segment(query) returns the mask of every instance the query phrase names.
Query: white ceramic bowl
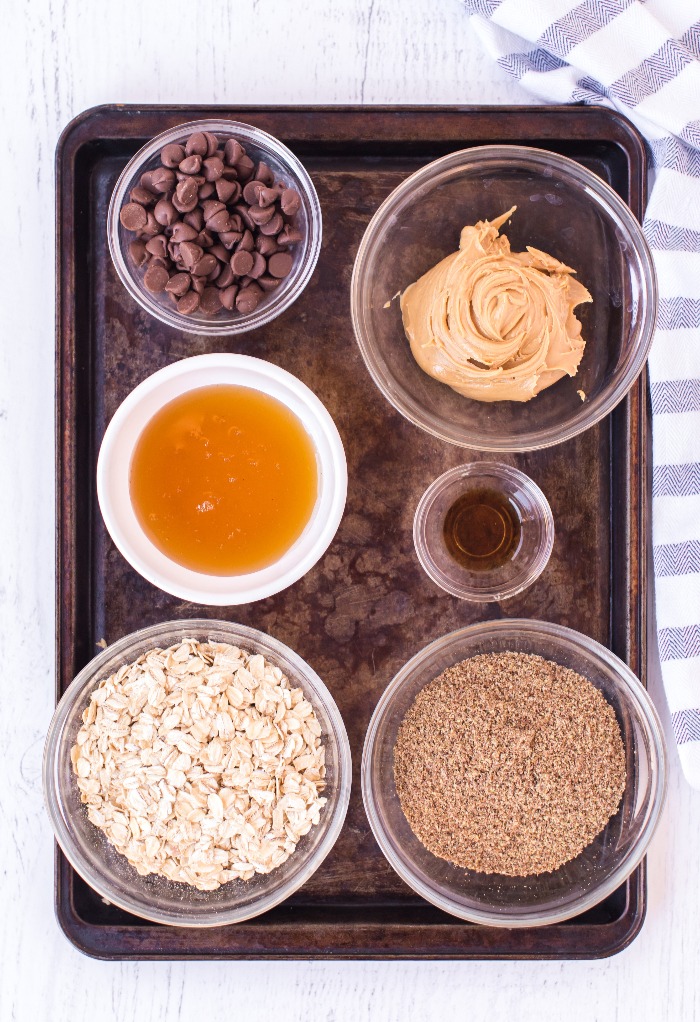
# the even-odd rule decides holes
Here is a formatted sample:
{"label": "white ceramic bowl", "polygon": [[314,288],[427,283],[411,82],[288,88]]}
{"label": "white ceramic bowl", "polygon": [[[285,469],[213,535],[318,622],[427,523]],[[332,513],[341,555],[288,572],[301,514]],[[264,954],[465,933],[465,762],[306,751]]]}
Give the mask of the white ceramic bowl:
{"label": "white ceramic bowl", "polygon": [[[216,353],[184,359],[155,373],[134,389],[116,411],[104,435],[97,464],[97,490],[99,505],[108,531],[117,548],[134,569],[155,586],[179,598],[204,605],[229,606],[253,602],[279,592],[297,581],[321,558],[336,533],[345,506],[347,487],[347,466],[342,442],[333,420],[316,395],[296,377],[269,362],[241,354]],[[161,407],[188,391],[216,384],[233,384],[259,390],[281,402],[297,416],[309,434],[316,450],[319,483],[317,499],[310,519],[302,534],[278,561],[256,572],[227,576],[214,576],[188,569],[174,562],[155,546],[140,525],[130,499],[129,476],[133,451],[144,427]]]}

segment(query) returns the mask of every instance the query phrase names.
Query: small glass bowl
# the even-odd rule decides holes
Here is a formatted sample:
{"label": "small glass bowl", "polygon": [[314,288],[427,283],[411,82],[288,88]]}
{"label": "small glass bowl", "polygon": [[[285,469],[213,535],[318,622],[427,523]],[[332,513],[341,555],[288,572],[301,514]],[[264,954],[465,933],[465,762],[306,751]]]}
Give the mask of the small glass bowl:
{"label": "small glass bowl", "polygon": [[[280,904],[310,878],[331,850],[340,833],[348,806],[351,784],[351,754],[346,730],[336,703],[320,678],[296,653],[277,640],[253,628],[222,621],[195,619],[167,622],[132,633],[105,649],[77,675],[59,702],[49,728],[44,751],[43,780],[45,803],[58,843],[74,869],[103,898],[126,911],[157,923],[194,927],[221,926],[252,918]],[[167,648],[186,637],[228,643],[264,656],[283,671],[293,687],[301,687],[315,710],[325,743],[326,788],[323,794],[328,800],[320,815],[320,822],[304,836],[288,860],[267,875],[256,874],[251,881],[232,881],[209,893],[153,875],[142,877],[87,818],[85,806],[81,802],[69,755],[90,695],[100,681],[152,648]]]}
{"label": "small glass bowl", "polygon": [[[476,451],[505,452],[535,450],[568,440],[601,420],[623,399],[642,369],[652,340],[657,308],[657,286],[653,261],[640,226],[631,211],[607,183],[586,167],[555,153],[525,146],[482,146],[452,153],[423,167],[400,184],[381,205],[367,227],[356,256],[351,285],[351,312],[356,339],[370,374],[385,398],[407,419],[438,438]],[[398,294],[458,247],[462,227],[502,215],[514,205],[518,208],[503,230],[515,252],[534,246],[574,268],[578,280],[590,291],[594,302],[576,307],[586,346],[577,376],[563,378],[528,402],[480,402],[468,399],[424,373],[414,359],[402,323]]]}
{"label": "small glass bowl", "polygon": [[[268,323],[288,308],[303,292],[315,268],[321,248],[322,228],[321,208],[315,188],[304,166],[282,142],[254,126],[232,120],[213,119],[184,123],[161,133],[140,149],[124,168],[113,190],[108,212],[108,240],[110,253],[120,279],[135,301],[162,323],[186,332],[215,336],[240,334]],[[206,315],[199,311],[187,316],[179,313],[167,293],[153,294],[146,289],[143,282],[145,268],[134,267],[128,252],[128,246],[135,236],[121,225],[119,214],[131,190],[138,182],[142,174],[160,165],[160,152],[165,145],[172,143],[184,144],[192,132],[211,132],[221,137],[234,137],[240,141],[253,161],[263,160],[272,170],[276,179],[296,189],[303,201],[294,222],[303,234],[303,240],[289,248],[294,260],[291,271],[275,290],[266,295],[254,311],[248,315],[222,309],[214,315]]]}
{"label": "small glass bowl", "polygon": [[[434,481],[423,494],[415,513],[413,534],[416,553],[423,569],[436,584],[451,595],[473,602],[493,602],[507,599],[520,593],[537,579],[548,563],[554,543],[554,523],[550,506],[543,492],[526,474],[508,465],[489,462],[477,462],[458,466],[449,470]],[[472,570],[458,563],[448,551],[444,537],[445,518],[452,505],[462,494],[481,488],[498,491],[512,505],[521,524],[521,532],[518,544],[509,560],[501,566],[484,570]]]}
{"label": "small glass bowl", "polygon": [[[435,640],[413,657],[398,673],[383,694],[371,718],[364,745],[361,770],[364,805],[373,834],[391,866],[415,892],[440,909],[462,919],[491,926],[528,927],[561,922],[587,911],[613,893],[641,862],[658,823],[665,799],[667,778],[666,751],[661,725],[650,697],[635,675],[619,658],[597,642],[573,630],[550,623],[522,619],[501,620],[471,625]],[[620,808],[590,845],[574,859],[553,872],[523,878],[481,873],[458,867],[430,853],[413,833],[401,809],[394,782],[394,747],[400,725],[421,689],[447,668],[476,655],[509,651],[537,654],[578,672],[598,688],[615,710],[626,752],[627,781]]]}

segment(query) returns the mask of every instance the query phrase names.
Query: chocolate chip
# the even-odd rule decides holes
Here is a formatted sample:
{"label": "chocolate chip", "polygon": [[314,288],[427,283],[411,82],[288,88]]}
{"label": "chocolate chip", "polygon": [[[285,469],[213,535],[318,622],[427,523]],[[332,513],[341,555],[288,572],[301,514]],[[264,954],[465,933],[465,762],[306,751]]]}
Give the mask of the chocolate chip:
{"label": "chocolate chip", "polygon": [[235,253],[231,258],[230,264],[233,271],[237,276],[245,276],[252,268],[254,264],[254,257],[249,251],[241,250]]}
{"label": "chocolate chip", "polygon": [[226,211],[226,206],[224,202],[212,199],[209,199],[202,203],[202,212],[205,220],[208,220],[216,214],[222,211]]}
{"label": "chocolate chip", "polygon": [[254,252],[254,238],[252,232],[249,230],[245,230],[241,239],[236,246],[236,251],[243,251]]}
{"label": "chocolate chip", "polygon": [[173,200],[175,208],[184,213],[193,211],[198,202],[197,185],[192,179],[187,179],[180,182],[177,186]]}
{"label": "chocolate chip", "polygon": [[255,280],[265,273],[267,266],[266,259],[257,250],[253,255],[253,267],[248,271],[248,275]]}
{"label": "chocolate chip", "polygon": [[157,264],[151,264],[146,271],[144,278],[144,285],[151,293],[159,293],[163,291],[168,283],[169,277],[168,271],[163,265]]}
{"label": "chocolate chip", "polygon": [[269,292],[278,287],[281,281],[279,279],[266,275],[259,277],[257,282],[264,292]]}
{"label": "chocolate chip", "polygon": [[218,199],[224,203],[237,201],[240,195],[240,184],[236,181],[229,181],[221,178],[215,182],[215,188]]}
{"label": "chocolate chip", "polygon": [[133,240],[129,246],[129,253],[132,260],[139,269],[146,262],[148,258],[144,242],[139,240]]}
{"label": "chocolate chip", "polygon": [[254,167],[254,163],[247,155],[243,155],[236,163],[236,167],[239,179],[243,182],[247,181],[251,177],[253,176]]}
{"label": "chocolate chip", "polygon": [[145,189],[153,192],[154,190],[152,183],[152,172],[149,171],[142,174],[139,180],[139,185]]}
{"label": "chocolate chip", "polygon": [[175,273],[168,281],[166,285],[166,291],[178,297],[184,296],[190,287],[191,278],[189,273]]}
{"label": "chocolate chip", "polygon": [[277,238],[277,242],[281,247],[301,241],[303,236],[299,230],[287,224],[279,234]]}
{"label": "chocolate chip", "polygon": [[279,250],[276,241],[273,237],[267,237],[259,233],[255,240],[255,247],[260,254],[264,256],[268,256]]}
{"label": "chocolate chip", "polygon": [[[214,268],[206,275],[207,282],[210,284],[217,282],[220,275],[222,271],[222,265],[220,262],[216,261]],[[229,267],[227,263],[227,265],[230,270],[230,265]]]}
{"label": "chocolate chip", "polygon": [[260,191],[257,200],[259,206],[263,208],[271,206],[280,197],[279,189],[272,187],[263,187]]}
{"label": "chocolate chip", "polygon": [[208,150],[208,141],[204,133],[200,132],[195,132],[188,139],[185,146],[185,151],[187,155],[197,155],[202,157],[206,157]]}
{"label": "chocolate chip", "polygon": [[192,242],[185,242],[180,245],[180,257],[185,266],[189,269],[193,268],[196,263],[201,259],[204,253],[202,248],[198,245]]}
{"label": "chocolate chip", "polygon": [[172,190],[175,186],[176,178],[173,170],[162,167],[154,169],[151,174],[151,178],[152,190],[157,192],[164,193]]}
{"label": "chocolate chip", "polygon": [[[254,224],[260,226],[271,221],[274,216],[277,215],[274,206],[269,206],[264,208],[256,204],[249,207],[249,215]],[[280,227],[281,230],[282,223]]]}
{"label": "chocolate chip", "polygon": [[248,207],[242,203],[239,203],[234,206],[234,211],[240,218],[243,223],[248,229],[252,230],[255,228],[255,224],[251,219],[248,212]]}
{"label": "chocolate chip", "polygon": [[220,261],[224,263],[228,263],[230,258],[229,254],[221,242],[218,242],[209,248],[209,253],[214,256]]}
{"label": "chocolate chip", "polygon": [[199,231],[197,230],[190,224],[185,222],[179,222],[174,224],[171,236],[171,241],[178,243],[195,240],[197,238]]}
{"label": "chocolate chip", "polygon": [[170,226],[179,219],[178,212],[171,201],[167,197],[159,200],[154,209],[154,215],[156,220],[163,226]]}
{"label": "chocolate chip", "polygon": [[164,261],[164,265],[168,257],[166,237],[162,234],[160,234],[147,241],[145,247],[148,253],[153,256],[159,257]]}
{"label": "chocolate chip", "polygon": [[206,181],[210,182],[214,182],[223,176],[224,164],[218,157],[212,156],[203,161],[203,171]]}
{"label": "chocolate chip", "polygon": [[220,239],[225,249],[230,250],[242,239],[243,235],[241,231],[230,231],[220,233]]}
{"label": "chocolate chip", "polygon": [[196,208],[184,215],[183,219],[185,223],[193,227],[197,232],[201,231],[204,223],[203,215],[200,208]]}
{"label": "chocolate chip", "polygon": [[243,199],[250,205],[257,203],[260,192],[265,188],[264,184],[257,180],[252,180],[247,183],[243,189]]}
{"label": "chocolate chip", "polygon": [[204,289],[201,298],[201,310],[207,314],[215,314],[221,307],[221,302],[220,291],[215,287],[208,287]]}
{"label": "chocolate chip", "polygon": [[202,132],[207,141],[207,157],[210,157],[216,154],[219,144],[216,135],[210,132]]}
{"label": "chocolate chip", "polygon": [[223,268],[216,282],[217,287],[224,289],[230,286],[233,282],[234,278],[234,274],[230,264],[227,263]]}
{"label": "chocolate chip", "polygon": [[260,181],[265,185],[270,186],[274,186],[274,174],[268,165],[264,162],[260,161],[257,166],[255,174],[256,179]]}
{"label": "chocolate chip", "polygon": [[200,296],[193,290],[187,292],[184,296],[180,298],[177,304],[177,311],[182,314],[189,315],[198,309],[200,304]]}
{"label": "chocolate chip", "polygon": [[199,276],[192,276],[192,287],[201,297],[206,287],[206,278]]}
{"label": "chocolate chip", "polygon": [[146,236],[154,236],[161,233],[162,227],[156,220],[153,212],[149,210],[147,213],[147,221],[145,227],[143,227],[141,233]]}
{"label": "chocolate chip", "polygon": [[197,235],[197,244],[201,245],[204,248],[210,248],[214,242],[213,234],[205,228]]}
{"label": "chocolate chip", "polygon": [[239,290],[237,284],[232,284],[220,292],[220,299],[221,303],[224,308],[230,311],[234,308],[236,296]]}
{"label": "chocolate chip", "polygon": [[272,277],[279,278],[286,277],[291,271],[293,264],[293,257],[290,253],[284,252],[279,252],[270,256],[267,266],[269,273]]}
{"label": "chocolate chip", "polygon": [[194,175],[199,174],[202,166],[202,156],[195,154],[186,157],[179,165],[179,169],[183,174],[190,175]]}
{"label": "chocolate chip", "polygon": [[295,189],[288,188],[283,190],[280,199],[281,208],[283,213],[288,216],[292,216],[297,213],[301,205],[301,197]]}
{"label": "chocolate chip", "polygon": [[253,283],[239,291],[235,301],[236,307],[239,312],[243,314],[250,314],[255,310],[264,296],[263,291],[255,284]]}
{"label": "chocolate chip", "polygon": [[284,226],[284,221],[282,215],[279,213],[275,213],[268,222],[261,224],[259,228],[261,233],[267,236],[273,236],[278,234]]}
{"label": "chocolate chip", "polygon": [[207,182],[200,186],[198,190],[198,195],[200,202],[208,199],[215,194],[215,187],[213,183]]}
{"label": "chocolate chip", "polygon": [[147,212],[143,206],[137,203],[127,203],[120,211],[120,222],[127,230],[134,231],[145,229],[148,219]]}
{"label": "chocolate chip", "polygon": [[167,168],[173,169],[179,166],[185,156],[185,152],[184,147],[178,144],[172,143],[165,146],[161,153],[161,163]]}
{"label": "chocolate chip", "polygon": [[130,192],[130,201],[145,206],[151,206],[156,200],[156,195],[147,189],[137,185]]}
{"label": "chocolate chip", "polygon": [[193,265],[192,270],[193,274],[200,276],[206,276],[212,272],[218,265],[216,257],[208,253],[205,254]]}
{"label": "chocolate chip", "polygon": [[231,166],[235,166],[238,162],[245,154],[242,146],[235,138],[231,138],[226,141],[224,149],[225,157],[226,162]]}

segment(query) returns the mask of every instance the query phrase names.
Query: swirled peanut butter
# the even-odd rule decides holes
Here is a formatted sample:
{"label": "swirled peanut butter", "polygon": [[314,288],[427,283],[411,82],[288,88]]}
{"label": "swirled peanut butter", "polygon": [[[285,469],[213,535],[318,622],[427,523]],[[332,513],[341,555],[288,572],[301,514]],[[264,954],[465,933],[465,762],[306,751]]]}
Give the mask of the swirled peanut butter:
{"label": "swirled peanut butter", "polygon": [[573,311],[578,304],[593,301],[587,289],[572,276],[576,271],[551,256],[528,245],[526,252],[511,252],[509,240],[498,231],[518,207],[514,207],[500,217],[462,229],[459,250],[445,258],[405,290],[400,300],[404,326],[415,360],[426,373],[472,399],[488,402],[508,400],[525,402],[566,375],[575,376],[585,348],[580,323]]}

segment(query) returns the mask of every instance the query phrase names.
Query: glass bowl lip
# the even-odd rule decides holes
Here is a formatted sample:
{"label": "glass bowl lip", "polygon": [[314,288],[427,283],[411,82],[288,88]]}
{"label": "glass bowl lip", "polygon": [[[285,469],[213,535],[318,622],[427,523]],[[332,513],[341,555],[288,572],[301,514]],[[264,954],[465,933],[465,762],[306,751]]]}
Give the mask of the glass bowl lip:
{"label": "glass bowl lip", "polygon": [[[664,735],[659,717],[649,694],[635,674],[620,658],[594,639],[567,627],[535,619],[511,618],[472,624],[456,630],[433,641],[418,652],[399,670],[382,695],[371,717],[364,743],[361,762],[361,785],[364,808],[373,834],[388,862],[405,883],[428,902],[451,915],[470,922],[497,927],[518,928],[555,924],[572,918],[597,905],[624,883],[641,862],[658,825],[666,798],[668,782],[667,753]],[[605,880],[564,908],[517,915],[474,908],[466,910],[451,899],[438,894],[415,873],[408,857],[398,853],[384,830],[377,807],[371,778],[377,732],[385,717],[391,712],[396,693],[411,680],[414,669],[439,651],[477,634],[503,635],[514,632],[555,639],[565,647],[593,656],[614,672],[618,682],[635,705],[640,719],[649,736],[652,755],[650,773],[654,791],[648,820],[634,848]]]}
{"label": "glass bowl lip", "polygon": [[[352,271],[350,305],[354,335],[367,369],[380,392],[397,411],[416,426],[443,441],[468,449],[494,453],[510,453],[537,450],[565,442],[598,423],[623,400],[641,372],[648,356],[656,324],[658,303],[657,277],[652,255],[640,224],[628,206],[607,183],[573,159],[554,152],[530,146],[510,145],[483,145],[452,152],[420,168],[399,184],[380,205],[371,219],[360,242]],[[366,266],[378,243],[378,235],[385,222],[406,197],[444,172],[454,169],[485,166],[492,160],[510,161],[512,166],[520,165],[536,169],[555,166],[583,187],[596,202],[622,224],[640,269],[643,315],[636,329],[637,341],[621,373],[612,379],[599,395],[582,406],[585,413],[565,426],[550,427],[504,438],[481,438],[476,434],[466,437],[450,432],[438,421],[426,417],[407,391],[394,385],[394,377],[384,369],[384,360],[376,355],[372,335],[361,300]]]}
{"label": "glass bowl lip", "polygon": [[[322,238],[322,211],[315,187],[303,164],[285,144],[267,132],[248,123],[224,118],[210,118],[184,122],[158,134],[138,150],[123,169],[111,194],[107,216],[107,237],[110,254],[120,280],[133,299],[146,311],[161,323],[186,333],[210,336],[234,336],[264,326],[289,308],[305,289],[314,271],[320,254]],[[194,322],[186,316],[160,307],[148,292],[138,286],[119,242],[119,214],[131,180],[143,165],[153,158],[163,146],[195,131],[230,132],[241,138],[270,151],[288,170],[304,193],[310,212],[308,232],[304,240],[304,249],[295,283],[286,293],[262,304],[253,313],[228,319],[208,322]]]}
{"label": "glass bowl lip", "polygon": [[[333,848],[341,832],[347,812],[352,784],[352,760],[349,740],[343,719],[332,695],[317,673],[293,650],[279,640],[252,627],[218,619],[193,618],[163,622],[135,631],[114,642],[90,661],[74,678],[56,706],[45,740],[42,765],[42,780],[44,803],[58,844],[72,867],[98,895],[127,912],[152,922],[194,928],[205,928],[242,922],[268,911],[288,898],[313,875]],[[157,909],[152,909],[113,890],[109,875],[95,868],[94,861],[80,849],[65,818],[57,781],[58,752],[68,717],[75,705],[96,683],[96,679],[105,664],[115,656],[127,655],[132,648],[151,639],[156,643],[164,633],[179,632],[183,635],[207,632],[232,632],[231,642],[240,637],[242,647],[248,642],[282,662],[288,661],[303,678],[315,703],[321,704],[331,723],[332,735],[338,750],[338,779],[336,801],[326,832],[314,852],[300,868],[291,883],[241,909],[213,908],[211,915],[191,920]]]}
{"label": "glass bowl lip", "polygon": [[[446,471],[432,482],[424,492],[416,508],[413,525],[413,538],[415,551],[422,568],[432,581],[444,591],[458,598],[477,603],[497,602],[514,597],[534,583],[547,566],[553,549],[555,534],[554,520],[549,502],[540,487],[525,473],[515,467],[492,461],[482,461],[458,465]],[[442,572],[430,555],[424,537],[424,528],[435,501],[442,491],[455,480],[482,475],[504,477],[516,481],[525,489],[535,505],[544,530],[543,543],[528,571],[523,572],[504,587],[478,590],[452,580]]]}

